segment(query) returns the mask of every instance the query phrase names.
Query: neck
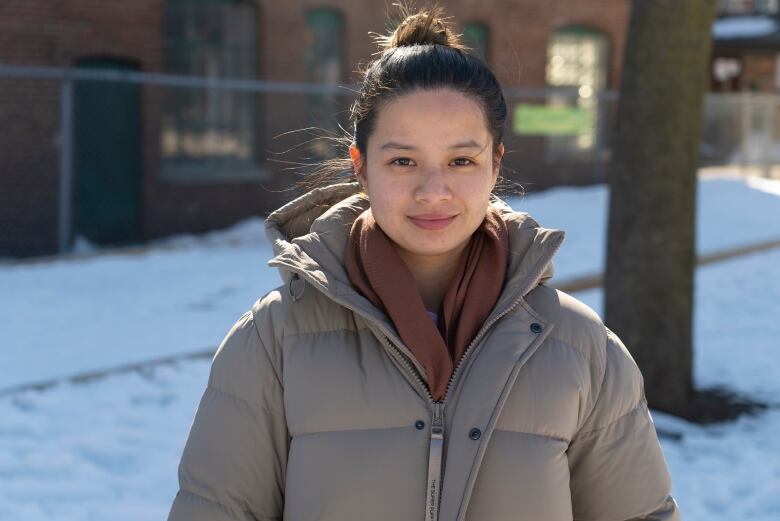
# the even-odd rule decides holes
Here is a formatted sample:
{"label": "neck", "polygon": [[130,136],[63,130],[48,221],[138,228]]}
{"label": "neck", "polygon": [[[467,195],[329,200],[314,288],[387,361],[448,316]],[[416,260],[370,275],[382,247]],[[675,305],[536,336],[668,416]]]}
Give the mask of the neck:
{"label": "neck", "polygon": [[427,310],[438,313],[440,305],[452,279],[455,275],[461,258],[468,244],[468,242],[456,252],[449,252],[445,255],[425,256],[411,254],[398,250],[399,255],[410,271]]}

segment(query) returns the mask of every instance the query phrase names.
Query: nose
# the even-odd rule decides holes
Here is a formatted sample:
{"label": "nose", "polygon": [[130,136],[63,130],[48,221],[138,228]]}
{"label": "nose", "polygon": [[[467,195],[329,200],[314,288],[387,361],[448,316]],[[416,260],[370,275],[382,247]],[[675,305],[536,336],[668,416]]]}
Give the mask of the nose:
{"label": "nose", "polygon": [[420,177],[414,193],[415,200],[419,202],[434,203],[448,201],[452,199],[452,192],[447,179],[446,173],[437,167],[432,167],[425,170]]}

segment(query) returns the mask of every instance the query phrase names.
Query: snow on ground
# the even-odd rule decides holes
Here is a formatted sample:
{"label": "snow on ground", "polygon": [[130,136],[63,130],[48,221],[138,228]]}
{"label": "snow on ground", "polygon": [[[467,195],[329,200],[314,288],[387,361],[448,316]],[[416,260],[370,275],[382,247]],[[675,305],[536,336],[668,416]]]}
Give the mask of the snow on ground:
{"label": "snow on ground", "polygon": [[[277,270],[265,266],[272,254],[270,246],[264,238],[262,224],[251,228],[252,234],[241,244],[199,242],[185,238],[177,239],[159,249],[131,255],[103,255],[79,261],[61,261],[28,265],[0,266],[0,287],[4,288],[0,302],[0,366],[6,369],[0,377],[0,389],[26,382],[37,381],[115,365],[215,347],[232,324],[255,300],[278,284]],[[189,248],[180,244],[186,241],[194,242]]]}
{"label": "snow on ground", "polygon": [[[698,268],[695,279],[694,312],[695,319],[694,340],[694,378],[697,387],[710,387],[726,383],[732,388],[764,401],[780,403],[780,363],[763,363],[780,357],[780,248],[771,251],[744,256],[722,263],[711,264]],[[588,305],[603,317],[603,293],[600,288],[577,293],[576,297]],[[723,348],[710,349],[713,343]]]}
{"label": "snow on ground", "polygon": [[[4,366],[0,387],[138,360],[216,346],[235,320],[261,295],[277,284],[277,273],[264,265],[271,251],[262,237],[262,224],[256,220],[205,238],[182,237],[165,241],[139,255],[101,255],[87,259],[25,265],[0,265],[0,365]],[[197,359],[139,374],[119,375],[78,385],[62,385],[49,390],[0,397],[0,517],[2,521],[125,519],[129,520],[164,519],[177,488],[176,467],[198,401],[206,383],[210,361]],[[660,430],[683,433],[683,440],[661,439],[674,482],[674,491],[686,520],[780,520],[780,366],[777,339],[780,335],[780,251],[776,250],[699,268],[696,280],[695,341],[695,376],[698,386],[725,385],[775,405],[763,415],[713,427],[699,427],[659,413],[653,415]],[[780,237],[780,182],[748,185],[744,180],[719,179],[699,183],[699,252],[705,252]],[[607,193],[602,187],[558,189],[513,202],[514,208],[530,212],[543,226],[565,228],[568,237],[556,260],[556,280],[598,270],[602,262]],[[601,291],[593,290],[575,295],[601,313]]]}
{"label": "snow on ground", "polygon": [[[164,356],[216,347],[224,332],[258,298],[281,283],[276,270],[265,265],[272,253],[260,219],[252,219],[225,231],[210,233],[203,237],[184,236],[163,240],[145,252],[128,255],[98,255],[78,261],[67,260],[44,263],[0,266],[0,366],[6,369],[0,377],[0,388]],[[701,254],[780,237],[780,181],[758,180],[751,186],[743,179],[718,178],[699,182],[697,248]],[[599,272],[604,264],[608,192],[604,186],[577,188],[559,188],[534,195],[509,200],[515,209],[528,212],[544,227],[565,229],[567,237],[555,258],[555,280],[562,281],[574,276]]]}
{"label": "snow on ground", "polygon": [[[699,181],[697,191],[696,244],[698,254],[706,254],[730,248],[749,245],[757,242],[780,239],[780,181],[767,179],[720,176]],[[555,278],[561,280],[580,275],[601,272],[605,264],[609,192],[603,184],[587,187],[561,187],[523,198],[508,199],[514,209],[530,213],[543,227],[564,229],[567,233],[563,245],[554,258]]]}
{"label": "snow on ground", "polygon": [[732,16],[718,19],[715,20],[712,27],[712,33],[713,37],[720,39],[751,38],[765,36],[775,33],[778,29],[778,25],[773,18],[761,16]]}
{"label": "snow on ground", "polygon": [[0,521],[105,521],[159,521],[165,519],[177,489],[177,466],[195,409],[208,377],[210,360],[196,360],[173,366],[161,366],[146,375],[126,374],[77,385],[66,385],[44,392],[29,392],[10,397],[0,398]]}

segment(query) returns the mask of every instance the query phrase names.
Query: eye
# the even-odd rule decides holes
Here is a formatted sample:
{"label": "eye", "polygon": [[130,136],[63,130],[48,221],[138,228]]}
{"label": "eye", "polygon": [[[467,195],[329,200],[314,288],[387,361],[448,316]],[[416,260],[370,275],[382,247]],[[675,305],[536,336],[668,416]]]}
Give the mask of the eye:
{"label": "eye", "polygon": [[473,161],[467,158],[459,158],[452,160],[455,162],[465,162],[463,163],[456,164],[456,166],[470,166],[475,164]]}
{"label": "eye", "polygon": [[399,166],[412,166],[412,160],[409,158],[397,158],[393,160],[389,163],[391,164]]}

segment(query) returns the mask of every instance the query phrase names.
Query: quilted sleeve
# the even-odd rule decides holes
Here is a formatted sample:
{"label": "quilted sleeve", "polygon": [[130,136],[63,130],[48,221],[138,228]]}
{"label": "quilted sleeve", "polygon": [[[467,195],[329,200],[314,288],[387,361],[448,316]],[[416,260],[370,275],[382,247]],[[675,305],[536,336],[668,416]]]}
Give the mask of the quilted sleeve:
{"label": "quilted sleeve", "polygon": [[679,511],[671,492],[670,476],[645,398],[642,376],[634,360],[617,335],[607,328],[605,371],[603,381],[593,409],[569,445],[568,454],[570,473],[570,484],[574,519],[583,521],[628,520],[641,519],[663,521],[680,520]]}
{"label": "quilted sleeve", "polygon": [[283,390],[281,381],[255,325],[251,311],[245,314],[236,322],[220,345],[213,359],[207,387],[201,398],[178,468],[179,490],[175,497],[168,517],[168,521],[265,521],[282,519],[285,476],[289,439],[283,405]]}

